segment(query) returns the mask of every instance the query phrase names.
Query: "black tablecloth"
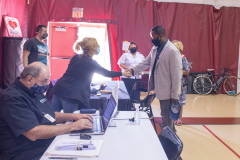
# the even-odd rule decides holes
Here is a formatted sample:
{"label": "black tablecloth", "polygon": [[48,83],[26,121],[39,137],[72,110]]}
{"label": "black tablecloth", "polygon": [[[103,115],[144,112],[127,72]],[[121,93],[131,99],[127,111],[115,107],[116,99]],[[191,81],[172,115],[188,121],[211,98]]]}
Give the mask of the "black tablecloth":
{"label": "black tablecloth", "polygon": [[[119,81],[118,101],[118,110],[121,111],[129,111],[131,107],[130,98],[124,83],[122,82],[124,81]],[[91,108],[99,109],[100,105],[100,100],[98,100],[102,97],[106,97],[108,99],[110,98],[111,94],[105,93],[101,93],[101,96],[97,96],[96,94],[92,94],[90,98],[90,104]],[[109,90],[111,91],[113,87],[115,87],[117,85],[117,81],[105,81],[107,82],[102,82],[106,84],[106,86],[104,90]]]}

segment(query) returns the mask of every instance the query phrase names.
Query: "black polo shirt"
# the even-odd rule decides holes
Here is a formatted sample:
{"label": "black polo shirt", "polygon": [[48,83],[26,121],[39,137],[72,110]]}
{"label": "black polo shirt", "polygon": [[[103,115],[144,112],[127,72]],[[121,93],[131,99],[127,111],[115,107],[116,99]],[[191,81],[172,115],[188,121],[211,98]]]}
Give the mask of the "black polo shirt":
{"label": "black polo shirt", "polygon": [[19,81],[18,77],[13,84],[9,86],[6,90],[4,90],[0,97],[0,153],[16,154],[20,152],[35,148],[40,147],[46,146],[46,148],[50,145],[53,139],[42,139],[34,141],[29,140],[29,139],[22,135],[24,132],[28,131],[33,128],[40,125],[54,125],[56,124],[51,122],[46,118],[44,117],[43,113],[47,113],[55,119],[55,114],[46,98],[43,94],[35,95],[25,86]]}
{"label": "black polo shirt", "polygon": [[26,41],[23,47],[23,49],[29,51],[30,53],[28,57],[28,64],[32,64],[30,63],[37,61],[43,63],[47,65],[47,57],[49,54],[49,50],[46,43],[44,41],[42,42],[40,41],[35,37],[32,38]]}

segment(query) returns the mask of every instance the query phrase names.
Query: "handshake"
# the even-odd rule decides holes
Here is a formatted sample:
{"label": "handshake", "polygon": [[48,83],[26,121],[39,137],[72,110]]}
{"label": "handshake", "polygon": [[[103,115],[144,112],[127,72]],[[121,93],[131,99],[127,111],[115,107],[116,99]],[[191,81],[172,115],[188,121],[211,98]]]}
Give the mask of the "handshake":
{"label": "handshake", "polygon": [[127,77],[131,77],[132,76],[132,72],[131,69],[127,69],[126,71],[122,71],[122,75]]}

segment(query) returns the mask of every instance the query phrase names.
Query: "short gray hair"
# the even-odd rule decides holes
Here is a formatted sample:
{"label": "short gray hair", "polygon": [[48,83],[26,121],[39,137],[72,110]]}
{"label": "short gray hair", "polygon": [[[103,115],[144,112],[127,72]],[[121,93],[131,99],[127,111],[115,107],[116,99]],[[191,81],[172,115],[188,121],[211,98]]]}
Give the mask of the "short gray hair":
{"label": "short gray hair", "polygon": [[20,78],[24,79],[29,75],[30,75],[35,78],[36,78],[40,75],[42,68],[40,66],[36,65],[30,65],[26,66],[22,72],[21,71]]}

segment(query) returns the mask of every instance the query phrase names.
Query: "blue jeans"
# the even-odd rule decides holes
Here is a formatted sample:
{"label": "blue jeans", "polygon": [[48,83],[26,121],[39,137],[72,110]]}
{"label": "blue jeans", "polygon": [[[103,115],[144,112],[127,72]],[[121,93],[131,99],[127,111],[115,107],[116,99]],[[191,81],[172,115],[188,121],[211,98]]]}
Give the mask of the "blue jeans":
{"label": "blue jeans", "polygon": [[52,107],[54,111],[60,112],[63,108],[64,113],[72,113],[77,110],[79,110],[78,106],[80,105],[77,103],[75,103],[69,102],[59,98],[55,95],[53,95],[52,104],[51,102],[51,107]]}

